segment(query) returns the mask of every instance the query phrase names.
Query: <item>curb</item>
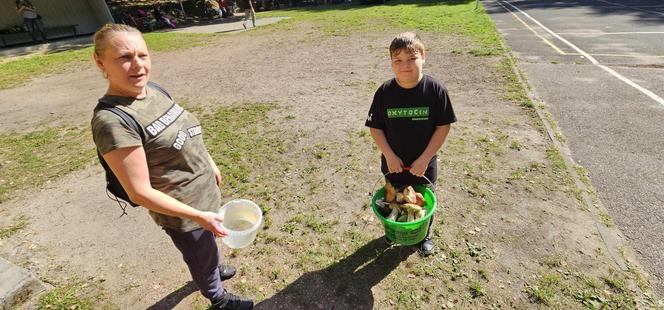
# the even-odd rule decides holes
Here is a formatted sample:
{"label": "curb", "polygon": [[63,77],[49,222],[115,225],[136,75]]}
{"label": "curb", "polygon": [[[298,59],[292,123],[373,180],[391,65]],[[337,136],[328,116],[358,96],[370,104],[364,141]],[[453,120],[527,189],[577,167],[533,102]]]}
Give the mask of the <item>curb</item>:
{"label": "curb", "polygon": [[605,245],[609,255],[622,271],[629,271],[628,262],[625,257],[621,254],[620,248],[630,248],[625,242],[618,241],[618,238],[622,235],[616,226],[610,230],[602,221],[600,217],[600,210],[608,214],[599,201],[598,204],[594,204],[589,194],[589,189],[582,181],[574,166],[578,166],[572,157],[570,149],[559,141],[556,137],[556,133],[547,119],[541,106],[544,106],[544,102],[537,100],[531,86],[517,67],[514,55],[512,54],[511,49],[507,47],[501,35],[500,45],[506,51],[506,55],[512,69],[527,96],[533,103],[533,108],[541,121],[553,146],[561,155],[565,159],[567,172],[572,178],[576,187],[580,190],[582,199],[583,206],[591,213],[593,221],[600,236]]}
{"label": "curb", "polygon": [[0,258],[0,280],[0,310],[12,309],[22,302],[26,301],[47,289],[47,286],[42,282],[34,277],[26,270],[16,266],[4,259]]}

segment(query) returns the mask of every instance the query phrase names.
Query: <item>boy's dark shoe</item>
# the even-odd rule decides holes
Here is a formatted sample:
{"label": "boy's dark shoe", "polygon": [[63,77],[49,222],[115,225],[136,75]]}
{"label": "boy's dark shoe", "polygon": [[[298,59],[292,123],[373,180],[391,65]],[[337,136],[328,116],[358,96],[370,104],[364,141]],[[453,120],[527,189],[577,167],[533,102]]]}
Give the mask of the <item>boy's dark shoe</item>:
{"label": "boy's dark shoe", "polygon": [[395,244],[394,241],[390,240],[387,236],[386,234],[384,237],[384,239],[385,243],[389,246],[391,246]]}
{"label": "boy's dark shoe", "polygon": [[214,302],[208,310],[249,310],[253,309],[254,304],[252,300],[239,296],[233,294],[226,291],[223,296],[219,301]]}
{"label": "boy's dark shoe", "polygon": [[435,247],[432,239],[430,238],[425,238],[419,245],[419,247],[418,251],[421,256],[430,256],[430,255],[434,254],[434,249]]}
{"label": "boy's dark shoe", "polygon": [[233,277],[236,273],[236,268],[232,266],[219,264],[218,269],[219,267],[220,280],[222,281],[227,280]]}

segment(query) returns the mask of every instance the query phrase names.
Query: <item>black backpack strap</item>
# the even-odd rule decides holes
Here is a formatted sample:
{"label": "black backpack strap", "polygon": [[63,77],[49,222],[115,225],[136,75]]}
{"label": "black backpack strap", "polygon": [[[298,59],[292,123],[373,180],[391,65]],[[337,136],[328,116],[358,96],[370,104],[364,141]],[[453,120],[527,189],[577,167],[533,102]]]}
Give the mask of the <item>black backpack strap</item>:
{"label": "black backpack strap", "polygon": [[[115,194],[109,191],[109,184],[118,185],[114,187],[116,192],[121,188],[119,181],[110,168],[104,159],[101,153],[97,150],[97,153],[100,163],[106,172],[107,186],[106,192],[108,197],[116,202],[122,210],[120,217],[127,214],[126,209],[127,203],[135,207],[138,205],[130,201],[127,197],[123,197],[121,201]],[[134,132],[138,133],[143,144],[145,144],[146,139],[142,129],[136,120],[130,115],[114,105],[104,102],[100,100],[95,110],[103,110],[108,111],[120,117]],[[121,192],[125,192],[123,188]]]}
{"label": "black backpack strap", "polygon": [[[138,205],[130,201],[126,192],[122,187],[119,181],[110,168],[99,151],[97,151],[98,158],[102,166],[106,171],[107,189],[107,196],[112,200],[116,201],[122,210],[122,216],[126,214],[126,209],[127,203],[135,207]],[[109,111],[114,114],[124,121],[133,131],[139,134],[142,144],[144,145],[146,141],[145,135],[140,125],[131,115],[114,105],[100,99],[94,111],[103,110]],[[153,82],[148,82],[149,86],[156,89],[167,97],[172,101],[173,100],[169,93],[162,87],[158,84]]]}
{"label": "black backpack strap", "polygon": [[109,104],[100,100],[95,110],[103,110],[108,111],[113,113],[119,117],[134,131],[139,134],[142,142],[144,144],[146,140],[144,133],[137,121],[130,115],[116,106]]}

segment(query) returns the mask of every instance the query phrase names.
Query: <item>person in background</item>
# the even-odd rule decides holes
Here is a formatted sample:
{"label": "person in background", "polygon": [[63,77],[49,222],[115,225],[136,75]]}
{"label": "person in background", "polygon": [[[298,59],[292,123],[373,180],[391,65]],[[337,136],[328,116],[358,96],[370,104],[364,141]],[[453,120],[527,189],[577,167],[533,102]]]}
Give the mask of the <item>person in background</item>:
{"label": "person in background", "polygon": [[38,14],[34,6],[30,1],[26,0],[16,0],[16,7],[18,12],[23,18],[25,27],[31,37],[33,42],[37,42],[36,32],[40,33],[42,39],[41,42],[46,44],[47,40],[46,36],[41,19],[41,15]]}
{"label": "person in background", "polygon": [[120,17],[121,23],[127,25],[137,28],[139,27],[137,22],[136,21],[133,16],[126,11],[123,10],[120,15]]}
{"label": "person in background", "polygon": [[221,12],[221,17],[227,17],[232,15],[233,14],[229,11],[228,4],[227,0],[220,0],[216,1],[218,2]]}
{"label": "person in background", "polygon": [[243,26],[246,30],[247,29],[247,25],[246,24],[249,18],[251,18],[254,29],[256,26],[256,22],[255,11],[253,5],[252,0],[244,0],[244,12],[245,16],[243,22]]}
{"label": "person in background", "polygon": [[137,12],[137,16],[136,21],[139,29],[143,31],[153,31],[154,29],[154,24],[146,11],[142,9],[137,9],[136,12]]}
{"label": "person in background", "polygon": [[160,24],[164,24],[172,29],[175,29],[176,27],[175,23],[162,12],[161,7],[160,5],[156,5],[153,10],[153,16],[155,19],[156,23]]}
{"label": "person in background", "polygon": [[220,8],[220,6],[217,0],[206,0],[205,3],[205,7],[206,5],[207,9],[212,11],[216,17],[221,18],[223,14],[223,13]]}

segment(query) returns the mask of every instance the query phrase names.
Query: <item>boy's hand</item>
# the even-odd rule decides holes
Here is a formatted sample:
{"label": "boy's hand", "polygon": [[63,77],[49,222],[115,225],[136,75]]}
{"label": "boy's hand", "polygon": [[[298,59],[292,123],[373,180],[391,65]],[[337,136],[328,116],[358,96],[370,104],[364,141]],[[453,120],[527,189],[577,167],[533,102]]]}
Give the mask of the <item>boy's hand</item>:
{"label": "boy's hand", "polygon": [[388,168],[389,173],[401,173],[403,170],[403,163],[401,159],[397,156],[386,156],[386,160]]}
{"label": "boy's hand", "polygon": [[410,171],[411,174],[419,177],[423,177],[428,167],[428,161],[423,160],[422,158],[419,158],[413,162],[409,171]]}

